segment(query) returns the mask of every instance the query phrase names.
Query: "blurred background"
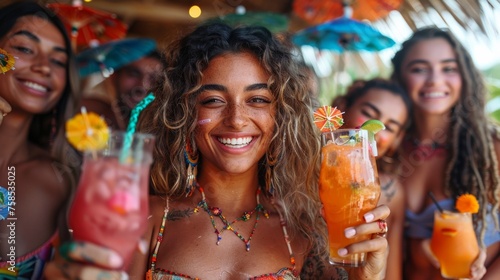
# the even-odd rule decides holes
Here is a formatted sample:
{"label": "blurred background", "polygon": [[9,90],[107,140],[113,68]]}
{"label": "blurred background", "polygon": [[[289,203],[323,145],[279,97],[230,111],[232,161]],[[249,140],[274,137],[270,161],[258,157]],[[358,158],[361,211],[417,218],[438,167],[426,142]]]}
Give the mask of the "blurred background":
{"label": "blurred background", "polygon": [[[103,29],[109,30],[106,25],[90,24],[92,31],[99,32],[105,35],[99,44],[114,40],[113,36],[120,37],[146,37],[155,40],[160,50],[174,39],[185,34],[197,25],[208,20],[218,19],[233,24],[260,24],[283,36],[296,42],[297,52],[318,77],[321,103],[327,105],[335,95],[342,94],[346,87],[355,79],[379,76],[387,77],[390,72],[390,59],[403,41],[417,28],[429,25],[435,25],[451,29],[470,51],[477,65],[483,72],[489,84],[491,95],[487,111],[500,120],[500,0],[80,0],[46,0],[39,3],[78,6],[108,13],[123,25],[110,24],[109,34],[103,33]],[[338,48],[317,44],[319,39],[325,40],[330,35],[319,38],[311,36],[306,29],[346,16],[344,7],[350,7],[352,13],[347,17],[365,24],[361,28],[371,28],[393,41],[393,43],[375,48],[342,45]],[[354,28],[347,38],[364,39],[379,43],[380,37],[368,38],[367,31]],[[93,20],[92,15],[84,19],[82,11],[78,17],[70,13],[61,17],[73,17],[79,26],[87,24]],[[77,49],[78,53],[96,44],[95,37],[78,43]],[[293,38],[305,34],[307,40],[314,39],[312,43]],[[16,1],[14,0],[2,0],[0,5]],[[352,25],[345,24],[341,26],[352,30]],[[338,41],[346,38],[343,33]],[[79,37],[85,32],[82,28]],[[59,12],[64,13],[62,7]]]}

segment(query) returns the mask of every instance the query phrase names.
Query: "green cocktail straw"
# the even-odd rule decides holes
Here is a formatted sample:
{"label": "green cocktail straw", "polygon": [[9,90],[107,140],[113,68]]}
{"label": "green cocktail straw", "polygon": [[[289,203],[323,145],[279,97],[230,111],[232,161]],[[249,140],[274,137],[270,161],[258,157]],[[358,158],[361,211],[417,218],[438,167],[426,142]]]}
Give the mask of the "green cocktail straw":
{"label": "green cocktail straw", "polygon": [[132,109],[130,119],[125,133],[125,137],[121,153],[120,154],[120,162],[123,163],[125,162],[130,152],[133,136],[136,130],[136,126],[139,118],[140,113],[154,100],[155,96],[151,92],[143,99]]}

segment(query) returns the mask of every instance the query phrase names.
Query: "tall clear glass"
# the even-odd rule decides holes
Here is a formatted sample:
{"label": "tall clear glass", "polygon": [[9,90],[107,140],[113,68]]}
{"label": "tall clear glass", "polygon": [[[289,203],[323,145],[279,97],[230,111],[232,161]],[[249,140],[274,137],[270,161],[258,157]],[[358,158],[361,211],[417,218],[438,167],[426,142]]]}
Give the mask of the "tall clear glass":
{"label": "tall clear glass", "polygon": [[479,248],[472,221],[471,213],[460,213],[445,211],[442,214],[439,210],[434,212],[434,221],[433,234],[431,240],[431,250],[438,260],[440,264],[441,276],[448,279],[470,278],[470,267],[479,254]]}
{"label": "tall clear glass", "polygon": [[69,222],[74,241],[88,241],[112,249],[121,255],[124,260],[124,269],[128,266],[138,241],[144,233],[147,224],[148,208],[148,187],[150,166],[152,162],[152,152],[154,144],[154,135],[137,133],[128,138],[124,132],[113,132],[110,137],[107,148],[98,152],[85,152],[81,176],[76,194],[70,211]]}
{"label": "tall clear glass", "polygon": [[380,196],[380,188],[375,160],[370,145],[368,131],[359,129],[340,129],[330,132],[324,132],[321,137],[322,143],[320,176],[319,180],[320,198],[324,207],[324,214],[328,229],[330,255],[329,260],[331,264],[355,267],[364,265],[366,258],[365,253],[351,255],[347,257],[338,256],[338,250],[350,244],[371,238],[370,234],[350,239],[346,239],[344,232],[345,228],[359,225],[364,223],[363,215],[376,207]]}

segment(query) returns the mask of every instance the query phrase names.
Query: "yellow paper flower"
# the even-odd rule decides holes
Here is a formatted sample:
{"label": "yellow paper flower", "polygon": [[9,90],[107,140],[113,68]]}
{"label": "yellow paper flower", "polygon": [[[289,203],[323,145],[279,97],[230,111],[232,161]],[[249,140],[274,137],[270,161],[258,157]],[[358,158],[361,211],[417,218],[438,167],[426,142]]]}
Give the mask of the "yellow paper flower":
{"label": "yellow paper flower", "polygon": [[12,69],[14,69],[15,59],[15,57],[11,55],[7,52],[4,49],[0,48],[0,72],[3,73],[4,73]]}
{"label": "yellow paper flower", "polygon": [[66,122],[66,136],[71,145],[73,145],[78,151],[97,150],[103,149],[106,145],[109,137],[109,129],[104,119],[95,113],[83,111],[81,114],[78,114]]}
{"label": "yellow paper flower", "polygon": [[479,204],[475,196],[471,194],[463,194],[457,199],[456,204],[455,206],[458,211],[462,213],[477,213],[479,210]]}

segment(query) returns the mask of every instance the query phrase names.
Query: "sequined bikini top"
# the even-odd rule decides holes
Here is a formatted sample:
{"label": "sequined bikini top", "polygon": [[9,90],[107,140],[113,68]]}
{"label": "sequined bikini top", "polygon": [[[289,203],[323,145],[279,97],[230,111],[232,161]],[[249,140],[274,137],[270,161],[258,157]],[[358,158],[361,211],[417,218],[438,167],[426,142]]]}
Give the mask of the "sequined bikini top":
{"label": "sequined bikini top", "polygon": [[[159,268],[156,267],[157,257],[157,253],[163,238],[167,216],[169,209],[167,199],[167,205],[164,210],[162,221],[153,255],[151,257],[151,264],[150,268],[147,272],[146,277],[147,280],[201,280],[201,278],[187,275]],[[300,276],[295,267],[295,260],[286,229],[286,224],[280,212],[278,211],[283,229],[284,239],[289,249],[291,267],[285,267],[274,273],[270,273],[254,277],[249,278],[249,280],[300,280]]]}

